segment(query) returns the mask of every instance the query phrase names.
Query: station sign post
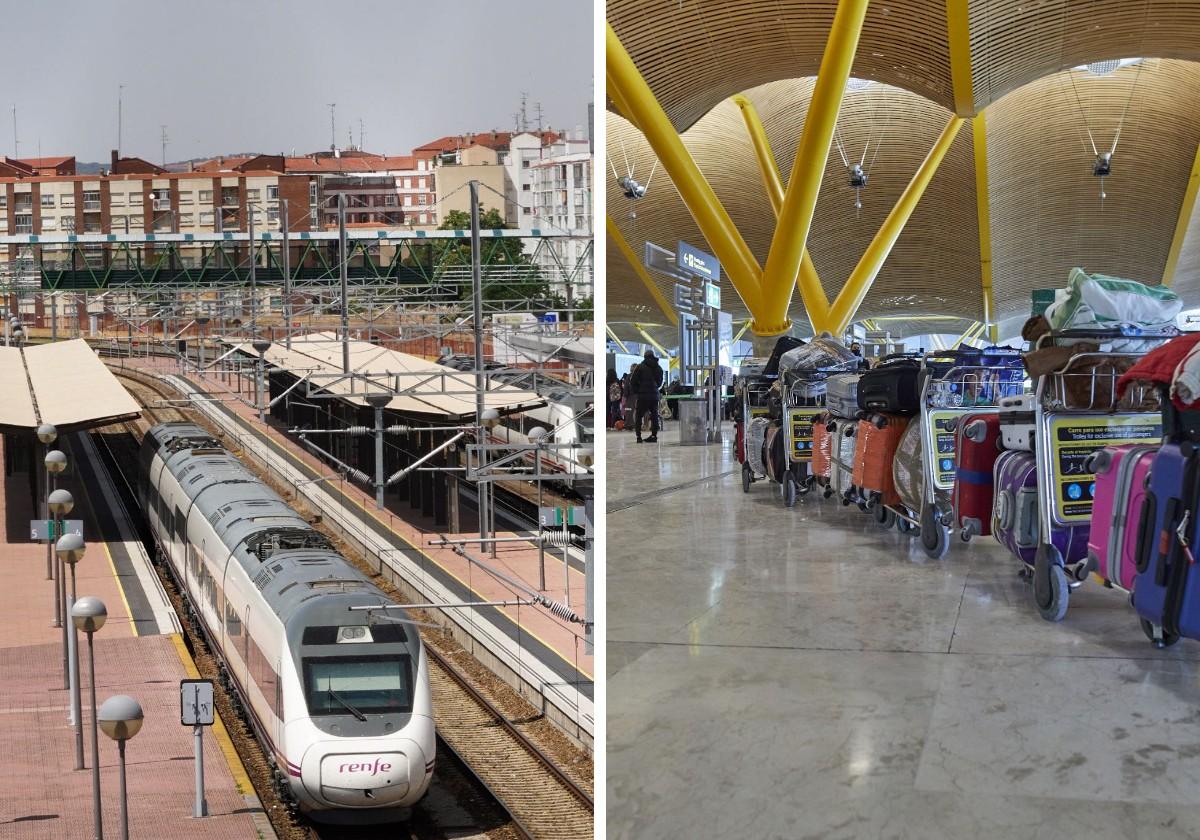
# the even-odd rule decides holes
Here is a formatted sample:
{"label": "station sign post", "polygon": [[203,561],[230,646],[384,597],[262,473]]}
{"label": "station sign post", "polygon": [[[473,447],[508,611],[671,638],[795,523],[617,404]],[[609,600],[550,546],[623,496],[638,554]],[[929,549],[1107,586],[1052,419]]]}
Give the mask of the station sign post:
{"label": "station sign post", "polygon": [[214,725],[215,717],[213,681],[204,679],[185,679],[180,681],[181,717],[181,725],[193,727],[195,759],[195,794],[194,817],[204,817],[208,815],[207,803],[205,798],[202,736],[204,727]]}

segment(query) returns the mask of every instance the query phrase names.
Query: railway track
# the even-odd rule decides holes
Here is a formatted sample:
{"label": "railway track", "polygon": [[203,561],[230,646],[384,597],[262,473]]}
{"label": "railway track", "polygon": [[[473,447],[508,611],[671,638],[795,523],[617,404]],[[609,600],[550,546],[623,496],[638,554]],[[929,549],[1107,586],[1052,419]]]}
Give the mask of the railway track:
{"label": "railway track", "polygon": [[[521,729],[541,717],[519,698],[527,713],[514,720],[478,683],[483,667],[472,659],[465,670],[450,660],[469,656],[450,639],[426,633],[426,643],[440,752],[434,783],[455,793],[457,799],[479,799],[469,788],[481,788],[510,821],[506,827],[487,817],[487,808],[476,802],[458,810],[474,811],[479,816],[477,829],[491,836],[562,840],[592,837],[594,805],[591,793]],[[121,423],[134,447],[151,424],[185,419],[208,427],[202,418],[185,416],[185,409],[169,405],[175,398],[166,385],[143,373],[111,368],[143,406],[151,419]],[[398,826],[335,828],[295,822],[281,805],[267,810],[280,837],[320,840],[396,837]],[[237,747],[256,754],[242,756],[248,770],[260,765],[263,772],[255,774],[255,786],[265,803],[273,799],[268,762],[248,729]],[[415,837],[437,836],[446,830],[445,821],[423,812],[430,795],[415,809],[414,820],[403,829]],[[133,499],[132,488],[120,464],[136,462],[136,458],[120,459],[102,433],[96,435],[110,470]],[[192,631],[188,642],[202,653],[197,659],[211,658],[203,641]],[[362,560],[343,548],[343,554],[367,573],[371,571]],[[222,715],[234,713],[229,697]],[[181,598],[175,607],[183,616],[186,611]],[[510,691],[506,704],[511,709],[515,695]],[[466,826],[453,826],[456,837]],[[246,464],[262,477],[253,462]],[[375,581],[388,591],[382,580]],[[173,598],[180,597],[171,587]]]}

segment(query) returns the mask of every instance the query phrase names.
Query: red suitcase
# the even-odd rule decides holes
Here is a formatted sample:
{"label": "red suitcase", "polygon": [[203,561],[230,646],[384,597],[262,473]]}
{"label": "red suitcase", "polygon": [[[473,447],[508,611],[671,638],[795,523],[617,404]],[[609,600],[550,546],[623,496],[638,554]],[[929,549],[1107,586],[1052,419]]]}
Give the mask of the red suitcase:
{"label": "red suitcase", "polygon": [[735,454],[738,463],[744,463],[746,459],[745,451],[744,424],[740,419],[735,422]]}
{"label": "red suitcase", "polygon": [[952,501],[956,526],[967,536],[990,535],[994,502],[993,468],[1000,453],[999,442],[1001,433],[999,414],[995,412],[965,414],[959,419],[955,432],[956,470]]}

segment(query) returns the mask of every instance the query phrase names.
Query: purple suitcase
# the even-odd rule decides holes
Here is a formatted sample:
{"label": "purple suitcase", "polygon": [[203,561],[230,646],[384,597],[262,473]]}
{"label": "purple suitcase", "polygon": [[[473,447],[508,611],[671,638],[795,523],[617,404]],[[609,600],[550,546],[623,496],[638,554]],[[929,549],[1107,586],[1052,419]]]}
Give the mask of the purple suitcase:
{"label": "purple suitcase", "polygon": [[[1033,566],[1039,540],[1039,508],[1037,494],[1036,458],[1033,453],[1019,450],[1006,450],[999,455],[994,468],[995,504],[993,515],[993,532],[997,540],[1026,565]],[[1086,524],[1057,528],[1052,531],[1052,543],[1061,555],[1064,564],[1076,563],[1087,556],[1089,526]]]}
{"label": "purple suitcase", "polygon": [[1038,540],[1038,523],[1036,473],[1036,461],[1033,453],[1016,450],[1008,450],[1000,453],[993,468],[993,482],[995,489],[992,532],[996,539],[1021,561],[1028,564],[1033,564]]}
{"label": "purple suitcase", "polygon": [[1190,563],[1176,533],[1184,515],[1191,517],[1186,532],[1193,553],[1200,549],[1200,517],[1195,516],[1199,474],[1192,459],[1184,455],[1178,443],[1166,442],[1161,446],[1151,466],[1150,485],[1140,514],[1136,577],[1134,583],[1133,605],[1142,621],[1161,627],[1165,635],[1200,638],[1200,571]]}

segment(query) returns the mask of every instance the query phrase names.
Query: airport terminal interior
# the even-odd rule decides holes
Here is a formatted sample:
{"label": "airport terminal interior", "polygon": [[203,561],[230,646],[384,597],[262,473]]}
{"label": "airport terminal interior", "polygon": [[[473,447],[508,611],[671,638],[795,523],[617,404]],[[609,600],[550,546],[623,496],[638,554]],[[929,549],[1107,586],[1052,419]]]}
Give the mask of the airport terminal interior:
{"label": "airport terminal interior", "polygon": [[983,0],[813,3],[608,1],[607,6],[607,603],[607,835],[616,838],[725,836],[787,838],[1167,838],[1200,836],[1200,590],[1194,565],[1198,372],[1192,364],[1200,306],[1200,3]]}

